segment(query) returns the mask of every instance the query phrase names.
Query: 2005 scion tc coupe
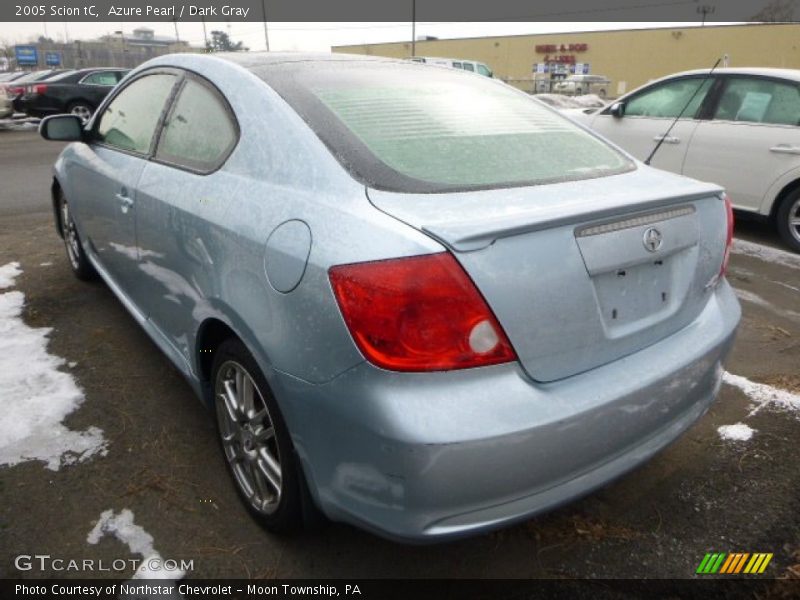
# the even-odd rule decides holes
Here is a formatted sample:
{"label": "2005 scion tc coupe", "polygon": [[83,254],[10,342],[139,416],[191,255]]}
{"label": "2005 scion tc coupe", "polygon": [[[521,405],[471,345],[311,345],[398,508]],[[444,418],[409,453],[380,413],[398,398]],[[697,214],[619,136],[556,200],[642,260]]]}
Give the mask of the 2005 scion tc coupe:
{"label": "2005 scion tc coupe", "polygon": [[741,310],[724,276],[733,228],[729,202],[720,188],[649,168],[593,134],[503,83],[473,74],[400,61],[340,55],[249,54],[228,56],[172,55],[151,60],[132,72],[113,90],[86,126],[69,114],[44,119],[40,132],[47,139],[72,141],[57,160],[52,188],[56,221],[73,270],[81,280],[98,273],[203,399],[215,408],[221,446],[237,489],[250,512],[270,530],[289,531],[319,512],[398,540],[443,540],[509,524],[586,493],[636,466],[675,439],[708,409],[720,386],[723,360],[731,345]]}

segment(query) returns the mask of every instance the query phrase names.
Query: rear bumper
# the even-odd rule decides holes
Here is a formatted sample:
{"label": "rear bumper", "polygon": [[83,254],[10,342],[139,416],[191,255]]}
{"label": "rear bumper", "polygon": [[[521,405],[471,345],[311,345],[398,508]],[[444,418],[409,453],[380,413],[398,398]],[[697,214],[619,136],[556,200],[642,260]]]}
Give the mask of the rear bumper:
{"label": "rear bumper", "polygon": [[324,512],[333,519],[355,524],[390,538],[407,541],[439,541],[487,530],[521,520],[587,493],[635,467],[672,442],[707,410],[719,390],[723,360],[731,348],[741,309],[727,281],[715,290],[701,315],[686,328],[648,348],[598,368],[546,385],[531,381],[517,364],[443,373],[411,374],[390,373],[363,363],[324,385],[311,385],[277,373],[274,388],[289,425],[313,495]]}

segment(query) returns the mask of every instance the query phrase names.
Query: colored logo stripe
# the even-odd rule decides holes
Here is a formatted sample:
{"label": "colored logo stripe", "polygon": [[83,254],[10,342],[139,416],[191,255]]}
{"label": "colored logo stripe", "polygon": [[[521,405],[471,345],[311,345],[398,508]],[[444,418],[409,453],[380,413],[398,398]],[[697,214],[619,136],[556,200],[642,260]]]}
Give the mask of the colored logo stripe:
{"label": "colored logo stripe", "polygon": [[755,574],[763,573],[771,559],[773,555],[772,553],[757,553],[759,554],[754,554],[744,571],[744,573]]}
{"label": "colored logo stripe", "polygon": [[741,573],[750,574],[759,574],[763,573],[773,557],[773,553],[732,553],[728,554],[724,553],[707,553],[704,557],[697,569],[696,574],[737,574]]}
{"label": "colored logo stripe", "polygon": [[717,572],[723,561],[727,553],[707,553],[697,570],[697,573],[702,574],[713,574]]}

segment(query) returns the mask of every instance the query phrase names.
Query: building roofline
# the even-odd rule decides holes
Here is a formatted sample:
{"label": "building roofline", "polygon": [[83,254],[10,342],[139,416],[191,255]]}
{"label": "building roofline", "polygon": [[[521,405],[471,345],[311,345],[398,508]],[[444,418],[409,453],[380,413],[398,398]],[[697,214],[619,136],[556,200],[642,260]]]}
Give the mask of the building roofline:
{"label": "building roofline", "polygon": [[[780,26],[800,26],[800,23],[751,22],[695,25],[634,28],[629,28],[593,30],[545,32],[501,35],[457,37],[451,38],[441,38],[434,40],[417,40],[416,43],[433,43],[453,41],[482,40],[494,40],[506,38],[515,38],[558,35],[593,34],[666,30],[691,29],[713,29],[739,27]],[[385,42],[337,45],[331,47],[334,52],[339,48],[370,47],[403,44],[411,44],[411,40],[400,40],[391,42]]]}

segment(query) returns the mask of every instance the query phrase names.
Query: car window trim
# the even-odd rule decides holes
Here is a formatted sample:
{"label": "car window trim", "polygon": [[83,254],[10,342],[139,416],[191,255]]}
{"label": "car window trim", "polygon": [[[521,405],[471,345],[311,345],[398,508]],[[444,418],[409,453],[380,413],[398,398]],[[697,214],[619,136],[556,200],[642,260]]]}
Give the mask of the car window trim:
{"label": "car window trim", "polygon": [[727,119],[717,119],[713,116],[731,80],[738,79],[747,79],[777,83],[796,87],[800,93],[800,81],[783,78],[772,75],[768,75],[744,73],[721,73],[719,77],[720,82],[718,94],[712,107],[710,107],[708,121],[715,122],[741,125],[775,127],[782,128],[799,128],[800,124],[794,125],[782,123],[770,123],[747,121],[739,121]]}
{"label": "car window trim", "polygon": [[[112,91],[97,110],[92,120],[89,132],[90,138],[89,143],[101,147],[146,160],[152,157],[155,150],[155,145],[160,135],[161,126],[175,96],[176,90],[182,83],[184,74],[181,70],[169,67],[160,66],[140,72],[134,77],[126,81],[124,85]],[[176,79],[165,101],[164,106],[154,129],[154,134],[147,152],[142,153],[126,149],[99,141],[96,137],[99,124],[103,114],[112,101],[132,84],[145,76],[164,74],[173,75]]]}
{"label": "car window trim", "polygon": [[[210,175],[222,168],[239,143],[241,132],[238,120],[227,98],[212,82],[197,73],[187,70],[181,70],[183,75],[177,87],[173,92],[169,101],[169,109],[159,122],[151,155],[148,159],[152,162],[198,175]],[[214,163],[208,168],[201,169],[182,163],[158,157],[158,153],[164,131],[164,125],[172,115],[178,100],[188,80],[191,80],[211,91],[213,96],[217,99],[233,127],[234,133],[234,138],[232,142]]]}
{"label": "car window trim", "polygon": [[[112,87],[117,84],[108,85],[110,84],[99,84],[88,82],[85,80],[99,73],[108,73],[106,72],[115,73],[118,71],[109,69],[110,70],[98,70],[90,72],[84,75],[81,79],[75,83],[79,85],[84,85],[98,87]],[[117,83],[119,80],[117,78]]]}
{"label": "car window trim", "polygon": [[[636,91],[621,99],[616,100],[603,109],[600,115],[610,116],[611,107],[615,104],[622,102],[626,104],[642,94],[647,93],[659,86],[687,79],[712,79],[712,84],[708,92],[700,104],[697,111],[694,116],[690,117],[682,116],[679,120],[702,120],[701,115],[705,114],[705,104],[708,102],[714,88],[718,83],[719,75],[715,73],[708,77],[708,74],[694,74],[665,79],[654,82],[650,85]],[[639,118],[649,119],[674,120],[674,117],[659,117],[635,115],[624,115],[624,118],[628,118],[632,119]]]}

